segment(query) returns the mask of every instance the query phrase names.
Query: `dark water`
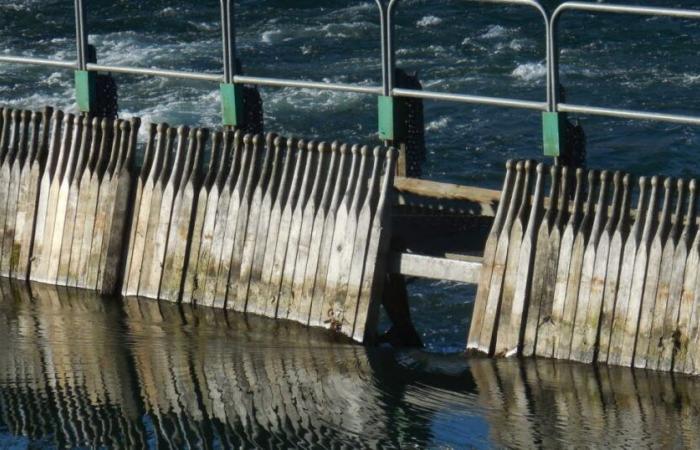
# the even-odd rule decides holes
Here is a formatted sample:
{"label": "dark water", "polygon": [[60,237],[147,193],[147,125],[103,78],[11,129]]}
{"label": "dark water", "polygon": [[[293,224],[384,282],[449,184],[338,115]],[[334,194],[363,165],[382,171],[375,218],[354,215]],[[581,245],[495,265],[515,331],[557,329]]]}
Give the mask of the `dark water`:
{"label": "dark water", "polygon": [[696,448],[700,445],[700,380],[619,368],[603,368],[548,361],[499,361],[366,348],[332,340],[328,335],[291,324],[151,301],[105,299],[76,291],[35,285],[30,289],[2,281],[0,289],[0,448],[105,447],[134,448],[355,448],[576,447],[599,448],[681,447]]}

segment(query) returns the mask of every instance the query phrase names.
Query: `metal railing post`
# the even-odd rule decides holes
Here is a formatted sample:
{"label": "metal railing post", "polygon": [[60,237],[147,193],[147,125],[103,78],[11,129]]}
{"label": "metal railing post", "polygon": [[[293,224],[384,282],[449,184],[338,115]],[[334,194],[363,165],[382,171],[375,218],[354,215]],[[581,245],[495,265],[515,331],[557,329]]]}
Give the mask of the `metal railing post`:
{"label": "metal railing post", "polygon": [[75,16],[76,44],[77,58],[76,69],[74,73],[76,103],[80,111],[88,113],[94,110],[96,105],[96,74],[89,71],[87,67],[89,60],[88,35],[86,27],[86,14],[82,0],[74,0]]}
{"label": "metal railing post", "polygon": [[221,10],[221,28],[222,32],[223,64],[224,74],[222,83],[220,83],[220,91],[223,125],[230,126],[241,126],[244,120],[243,94],[241,86],[235,83],[236,69],[236,49],[235,36],[234,5],[233,0],[220,0]]}
{"label": "metal railing post", "polygon": [[[379,138],[384,141],[393,141],[397,138],[395,125],[397,120],[395,100],[392,95],[390,81],[393,77],[389,65],[390,58],[389,37],[389,32],[388,6],[384,0],[375,0],[379,10],[381,37],[382,86],[382,92],[377,101],[378,115],[378,130]],[[390,1],[393,4],[395,0]]]}

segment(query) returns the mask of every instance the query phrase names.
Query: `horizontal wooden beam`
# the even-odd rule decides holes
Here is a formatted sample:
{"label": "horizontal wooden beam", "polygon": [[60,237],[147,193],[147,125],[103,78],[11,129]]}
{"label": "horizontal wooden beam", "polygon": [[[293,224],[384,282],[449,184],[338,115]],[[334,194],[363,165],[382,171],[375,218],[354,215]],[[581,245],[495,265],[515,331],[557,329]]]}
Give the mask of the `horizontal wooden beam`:
{"label": "horizontal wooden beam", "polygon": [[459,259],[445,258],[407,253],[393,252],[390,257],[391,259],[389,269],[390,272],[407,276],[439,280],[452,281],[470,284],[477,284],[482,264],[480,258],[462,257]]}
{"label": "horizontal wooden beam", "polygon": [[454,201],[470,203],[478,207],[477,212],[483,216],[494,216],[497,205],[500,199],[500,191],[470,186],[466,186],[405,177],[396,177],[394,183],[395,189],[401,194],[407,194],[444,201]]}

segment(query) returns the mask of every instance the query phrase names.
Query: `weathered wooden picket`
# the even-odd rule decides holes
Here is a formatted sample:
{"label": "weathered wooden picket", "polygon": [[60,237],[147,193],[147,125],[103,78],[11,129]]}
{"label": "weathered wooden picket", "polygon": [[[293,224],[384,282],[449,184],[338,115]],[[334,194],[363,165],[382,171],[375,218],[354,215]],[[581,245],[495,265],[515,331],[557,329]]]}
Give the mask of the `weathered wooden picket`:
{"label": "weathered wooden picket", "polygon": [[0,275],[130,296],[139,296],[249,312],[335,330],[360,342],[372,338],[376,327],[390,234],[389,200],[396,163],[394,150],[282,138],[273,134],[263,137],[230,130],[213,132],[207,152],[208,131],[204,129],[173,128],[165,124],[147,126],[143,161],[138,174],[135,163],[140,119],[114,120],[80,117],[48,109],[40,113],[3,108],[0,117]]}
{"label": "weathered wooden picket", "polygon": [[536,168],[529,162],[507,163],[505,182],[492,230],[487,242],[467,348],[497,356],[521,354],[568,359],[589,363],[595,361],[619,365],[700,374],[698,337],[700,333],[700,292],[699,288],[700,233],[696,211],[696,181],[640,178],[636,209],[630,211],[632,181],[628,174],[578,170],[574,172],[565,167],[551,167],[549,198],[543,199],[546,168],[541,164]]}

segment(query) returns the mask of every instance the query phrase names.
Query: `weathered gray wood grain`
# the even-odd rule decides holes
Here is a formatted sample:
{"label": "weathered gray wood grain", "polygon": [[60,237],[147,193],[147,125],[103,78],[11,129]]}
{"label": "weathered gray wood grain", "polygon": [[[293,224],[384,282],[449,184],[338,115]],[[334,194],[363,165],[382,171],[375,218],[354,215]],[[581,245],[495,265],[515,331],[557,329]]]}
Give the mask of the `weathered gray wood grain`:
{"label": "weathered gray wood grain", "polygon": [[[684,185],[681,179],[678,187],[676,205],[676,213],[672,224],[671,213],[671,202],[674,192],[671,179],[666,179],[666,192],[662,217],[657,227],[649,252],[647,272],[642,300],[633,363],[635,367],[645,368],[649,359],[654,361],[651,365],[655,366],[658,355],[656,351],[657,345],[649,345],[653,341],[658,342],[662,331],[665,311],[668,300],[669,286],[675,242],[680,231],[677,224],[680,211],[684,198]],[[668,265],[666,269],[663,264]]]}
{"label": "weathered gray wood grain", "polygon": [[148,180],[154,162],[155,148],[155,143],[157,128],[157,124],[149,124],[146,134],[146,141],[143,160],[139,174],[136,181],[134,200],[128,243],[128,248],[123,268],[124,278],[122,284],[122,295],[124,295],[129,282],[129,278],[131,273],[131,263],[138,264],[141,262],[134,260],[134,252],[138,227],[138,223],[143,195],[144,187]]}
{"label": "weathered gray wood grain", "polygon": [[550,237],[558,211],[560,180],[560,166],[553,165],[550,170],[550,183],[549,206],[545,216],[541,222],[537,231],[531,289],[529,296],[525,328],[522,340],[521,352],[523,356],[532,356],[535,351],[537,339],[537,331],[543,304],[546,289],[545,282],[549,256],[550,244]]}
{"label": "weathered gray wood grain", "polygon": [[[316,196],[318,183],[314,182],[319,180],[321,175],[318,171],[321,167],[323,155],[319,150],[315,141],[310,141],[307,145],[307,157],[301,186],[292,215],[288,243],[280,285],[278,300],[277,318],[288,318],[290,311],[294,305],[292,296],[293,292],[294,275],[296,270],[296,266],[299,262],[299,254],[304,225],[310,227],[309,219],[305,220],[307,204],[314,209],[312,197]],[[312,190],[316,186],[316,191]]]}
{"label": "weathered gray wood grain", "polygon": [[301,140],[298,143],[298,151],[296,155],[295,167],[285,204],[281,215],[277,241],[272,264],[272,268],[269,280],[266,284],[264,297],[266,302],[266,306],[264,314],[268,317],[277,317],[279,295],[281,286],[290,238],[290,234],[292,230],[294,212],[298,202],[300,202],[301,193],[301,189],[304,179],[304,173],[308,174],[306,170],[310,152],[308,152],[307,146],[305,141]]}
{"label": "weathered gray wood grain", "polygon": [[[589,310],[597,309],[597,313],[591,311],[590,315],[594,316],[595,326],[597,328],[597,317],[600,308],[598,304],[594,306],[590,305],[592,286],[596,261],[601,262],[598,253],[601,249],[600,242],[605,239],[605,224],[607,213],[611,206],[614,213],[615,204],[608,206],[609,186],[609,175],[607,171],[601,171],[598,198],[595,209],[593,223],[590,229],[588,240],[584,251],[579,285],[574,313],[573,320],[563,324],[564,333],[571,334],[570,348],[566,358],[575,359],[580,352],[586,337],[586,323],[589,317]],[[619,183],[619,172],[616,177]]]}
{"label": "weathered gray wood grain", "polygon": [[568,359],[570,351],[576,312],[585,250],[591,234],[592,225],[594,220],[594,193],[599,181],[598,172],[591,170],[588,174],[587,180],[588,191],[581,221],[577,227],[569,269],[569,278],[567,282],[566,291],[564,302],[560,310],[561,314],[554,322],[557,328],[555,342],[555,351],[554,356],[559,359]]}
{"label": "weathered gray wood grain", "polygon": [[36,224],[36,213],[38,205],[39,185],[47,155],[49,134],[53,112],[53,108],[45,107],[42,113],[36,113],[32,118],[32,135],[28,160],[21,174],[22,184],[18,200],[18,208],[15,245],[19,248],[17,264],[11,268],[14,277],[21,280],[27,280],[29,276],[30,258],[34,240],[34,232]]}
{"label": "weathered gray wood grain", "polygon": [[[341,325],[341,333],[351,337],[356,326],[361,324],[357,323],[362,284],[362,279],[365,269],[370,272],[371,268],[367,265],[368,249],[371,238],[374,212],[377,208],[376,204],[380,195],[381,183],[381,169],[385,164],[386,153],[376,146],[373,152],[373,162],[369,180],[360,181],[367,185],[366,190],[358,216],[352,258],[350,264],[346,292],[347,291]],[[359,317],[362,322],[361,327],[364,328],[366,317]]]}
{"label": "weathered gray wood grain", "polygon": [[245,137],[238,133],[235,137],[236,152],[241,155],[237,159],[238,166],[235,178],[230,177],[219,200],[219,210],[217,211],[210,256],[202,278],[205,282],[202,295],[204,304],[224,308],[226,299],[225,294],[217,300],[217,291],[224,291],[228,283],[224,281],[219,282],[219,274],[225,270],[228,276],[228,267],[222,267],[230,256],[233,251],[239,207],[247,179],[251,159],[250,136],[248,140],[248,145],[244,145]]}
{"label": "weathered gray wood grain", "polygon": [[197,192],[200,188],[201,168],[207,131],[203,129],[198,129],[190,133],[184,172],[175,198],[169,238],[166,249],[162,280],[160,288],[159,298],[176,302],[180,300],[184,282],[184,277],[187,266],[188,254],[191,250],[194,215],[196,210]]}
{"label": "weathered gray wood grain", "polygon": [[29,127],[32,116],[31,111],[22,111],[20,114],[19,133],[16,153],[10,169],[10,174],[5,223],[5,234],[0,252],[1,266],[0,274],[7,277],[14,276],[13,267],[16,266],[19,255],[19,248],[15,245],[16,235],[17,217],[19,209],[19,199],[22,182],[22,172],[27,162],[30,143]]}
{"label": "weathered gray wood grain", "polygon": [[536,180],[527,225],[521,246],[517,268],[517,275],[513,300],[509,320],[500,322],[497,340],[496,354],[511,355],[516,355],[522,348],[530,301],[530,297],[535,257],[535,250],[537,246],[536,240],[543,214],[544,165],[538,164],[536,170]]}
{"label": "weathered gray wood grain", "polygon": [[[346,165],[347,146],[341,146],[336,140],[328,147],[325,143],[320,144],[321,151],[330,153],[330,160],[321,198],[311,228],[307,262],[301,274],[301,281],[295,279],[295,297],[298,303],[292,319],[304,324],[308,324],[312,311],[313,292],[324,243],[332,240],[332,236],[328,236],[333,230],[335,219],[335,210],[340,199],[340,189],[343,182],[343,178]],[[333,209],[332,218],[329,210]]]}
{"label": "weathered gray wood grain", "polygon": [[161,184],[162,194],[156,228],[156,238],[153,249],[153,258],[145,278],[142,272],[142,279],[139,288],[139,295],[151,298],[158,298],[162,278],[166,252],[170,234],[176,193],[180,187],[185,166],[186,153],[188,149],[187,142],[190,132],[186,126],[179,126],[177,132],[177,143],[172,159],[171,170],[166,179],[161,177]]}
{"label": "weathered gray wood grain", "polygon": [[[679,209],[675,215],[674,229],[680,230],[683,226],[680,237],[676,237],[675,248],[672,260],[669,264],[672,268],[669,280],[668,294],[662,334],[659,338],[659,351],[658,362],[656,366],[657,370],[669,371],[673,368],[673,364],[677,353],[680,348],[681,336],[687,336],[688,324],[691,314],[691,305],[682,302],[683,289],[690,245],[695,226],[696,198],[696,181],[691,179],[688,185],[688,200],[686,210],[686,216],[684,225]],[[671,236],[675,236],[675,231],[671,231]],[[657,301],[664,299],[660,295]],[[662,266],[667,262],[662,260]],[[652,336],[651,346],[654,342]]]}
{"label": "weathered gray wood grain", "polygon": [[330,178],[334,170],[333,166],[336,160],[336,155],[331,153],[332,149],[326,142],[320,142],[318,146],[317,166],[314,173],[311,192],[303,211],[301,223],[301,234],[299,240],[297,253],[292,282],[286,293],[289,297],[290,308],[289,306],[288,318],[304,324],[308,322],[308,318],[310,303],[303,300],[303,288],[307,267],[313,263],[309,260],[319,254],[311,255],[311,248],[316,246],[312,239],[315,225],[319,241],[322,225],[317,224],[316,219],[327,206],[322,203],[330,200]]}
{"label": "weathered gray wood grain", "polygon": [[[246,189],[249,185],[249,178],[255,176],[257,157],[252,141],[252,135],[246,135],[243,139],[243,150],[239,175],[231,194],[227,214],[222,217],[221,226],[221,241],[215,238],[213,247],[215,251],[214,258],[210,259],[209,269],[207,274],[210,278],[207,282],[207,289],[204,297],[214,306],[220,308],[226,308],[226,298],[228,287],[228,277],[230,272],[236,240],[236,235],[239,228],[239,220],[246,220],[239,214],[247,196]],[[217,242],[221,242],[218,246]]]}
{"label": "weathered gray wood grain", "polygon": [[[627,175],[623,180],[623,176],[618,170],[613,177],[613,193],[606,224],[601,233],[595,252],[592,269],[590,273],[590,285],[587,296],[586,308],[580,307],[581,316],[577,316],[576,330],[572,344],[571,359],[588,363],[593,361],[598,340],[605,289],[606,277],[608,270],[608,263],[613,235],[620,216],[620,208],[623,201],[622,197],[629,194],[622,190],[628,188],[629,179]],[[585,293],[580,297],[585,299]]]}
{"label": "weathered gray wood grain", "polygon": [[278,137],[270,132],[265,139],[264,157],[260,172],[250,204],[250,216],[247,224],[241,259],[240,272],[235,286],[236,294],[233,309],[239,311],[247,311],[248,295],[256,248],[264,246],[263,234],[258,241],[261,223],[269,221],[269,215],[271,204],[272,191],[276,185],[277,169],[279,162],[279,147],[274,144]]}
{"label": "weathered gray wood grain", "polygon": [[338,247],[333,247],[333,252],[338,254],[336,266],[331,265],[329,269],[325,295],[331,303],[324,322],[324,326],[340,333],[345,319],[345,304],[348,286],[348,281],[358,224],[360,209],[367,189],[366,182],[368,175],[370,154],[368,146],[363,146],[360,151],[360,162],[357,178],[354,182],[354,191],[352,195],[345,225],[342,229]]}
{"label": "weathered gray wood grain", "polygon": [[121,261],[125,254],[124,250],[126,235],[128,229],[127,220],[132,219],[128,217],[129,203],[133,197],[134,181],[136,177],[135,168],[135,157],[138,133],[140,126],[140,118],[131,118],[128,123],[126,135],[122,137],[122,143],[119,158],[119,164],[116,169],[111,188],[114,192],[114,199],[112,208],[109,212],[109,226],[107,236],[100,260],[100,272],[97,289],[100,293],[110,295],[115,293],[123,276]]}
{"label": "weathered gray wood grain", "polygon": [[246,182],[241,197],[237,220],[235,224],[236,228],[232,251],[230,257],[230,265],[227,272],[221,274],[219,281],[223,283],[217,283],[218,296],[225,299],[225,306],[229,309],[244,311],[245,299],[237,300],[238,286],[241,275],[241,268],[244,248],[251,215],[255,213],[250,209],[256,187],[262,171],[261,164],[261,149],[262,139],[260,135],[251,136],[252,151]]}
{"label": "weathered gray wood grain", "polygon": [[[210,195],[218,197],[219,188],[223,183],[225,167],[227,163],[227,155],[223,154],[222,140],[223,136],[221,132],[215,132],[212,136],[209,165],[198,195],[192,234],[192,240],[181,298],[182,303],[192,303],[195,292],[197,279],[196,277],[200,258],[200,251],[207,212],[210,207],[209,203]],[[215,212],[217,203],[213,202],[211,209]],[[219,184],[216,180],[222,180]]]}
{"label": "weathered gray wood grain", "polygon": [[[10,229],[15,218],[12,210],[14,205],[16,209],[16,193],[14,196],[14,201],[10,199],[14,193],[17,175],[18,170],[13,170],[20,149],[20,130],[22,127],[22,120],[23,112],[15,109],[11,113],[10,117],[11,125],[11,129],[9,143],[4,155],[3,161],[0,165],[0,275],[5,276],[9,276],[9,254],[5,252],[3,244],[5,240],[5,235],[8,234],[9,239]],[[12,218],[9,214],[13,214]]]}
{"label": "weathered gray wood grain", "polygon": [[[625,330],[628,315],[634,315],[630,310],[631,297],[633,294],[633,287],[638,269],[642,269],[642,279],[637,281],[637,285],[643,285],[643,276],[646,270],[646,251],[644,251],[643,259],[637,257],[642,248],[646,248],[651,238],[651,231],[656,213],[658,178],[652,177],[650,191],[646,193],[647,183],[645,177],[639,179],[640,189],[636,219],[624,247],[615,306],[615,312],[610,334],[607,362],[614,365],[621,365]],[[637,295],[641,295],[641,289],[637,287]]]}
{"label": "weathered gray wood grain", "polygon": [[330,300],[325,297],[331,259],[338,259],[340,255],[334,252],[334,245],[340,241],[344,223],[347,217],[350,197],[359,164],[359,160],[356,146],[351,147],[344,143],[340,147],[340,166],[337,172],[333,194],[323,228],[323,234],[319,249],[318,260],[315,269],[311,266],[307,274],[307,280],[306,284],[307,294],[311,299],[311,308],[308,323],[312,326],[323,326],[324,321],[328,316],[331,306]]}
{"label": "weathered gray wood grain", "polygon": [[[530,204],[530,186],[532,174],[534,167],[532,161],[528,160],[524,162],[524,178],[521,195],[518,200],[519,204],[517,213],[511,227],[509,239],[508,251],[503,281],[502,283],[500,304],[497,311],[496,325],[493,330],[492,344],[489,353],[493,354],[496,350],[495,348],[498,344],[498,337],[503,323],[504,335],[508,334],[507,328],[509,327],[518,268],[521,247],[529,212]],[[504,346],[502,341],[501,347]]]}
{"label": "weathered gray wood grain", "polygon": [[[616,306],[620,274],[623,263],[623,254],[627,238],[630,233],[630,191],[631,187],[629,174],[623,177],[623,193],[618,220],[611,240],[605,275],[605,281],[601,311],[600,315],[597,348],[594,352],[594,359],[602,363],[607,362],[609,350],[610,339]],[[641,228],[640,224],[631,235],[635,237]],[[639,198],[643,201],[643,188]],[[643,207],[641,200],[637,208]]]}
{"label": "weathered gray wood grain", "polygon": [[52,129],[50,143],[46,160],[40,183],[39,196],[37,207],[35,233],[34,244],[31,256],[32,262],[30,268],[30,278],[35,279],[35,272],[39,271],[39,261],[43,257],[47,232],[48,208],[51,184],[55,175],[60,149],[61,134],[64,117],[62,111],[56,111],[52,119]]}
{"label": "weathered gray wood grain", "polygon": [[[585,180],[583,170],[577,168],[576,175],[576,184],[572,211],[561,238],[555,271],[556,275],[552,301],[551,313],[543,317],[538,332],[538,338],[536,354],[539,356],[554,357],[556,349],[558,323],[563,315],[569,277],[569,268],[572,260],[576,234],[581,220],[582,210],[582,198]],[[555,257],[555,252],[550,252],[550,260]]]}
{"label": "weathered gray wood grain", "polygon": [[477,350],[479,346],[482,326],[487,304],[498,240],[502,230],[512,194],[514,178],[514,171],[515,167],[513,161],[509,160],[506,164],[506,174],[498,207],[491,230],[488,235],[483,254],[483,264],[474,305],[467,344],[467,350]]}
{"label": "weathered gray wood grain", "polygon": [[477,350],[483,353],[491,354],[495,340],[495,332],[497,328],[498,312],[502,295],[502,290],[510,242],[510,234],[512,225],[516,218],[523,192],[524,177],[524,162],[518,162],[516,166],[516,174],[512,197],[509,203],[508,212],[497,244],[488,296],[484,313]]}

